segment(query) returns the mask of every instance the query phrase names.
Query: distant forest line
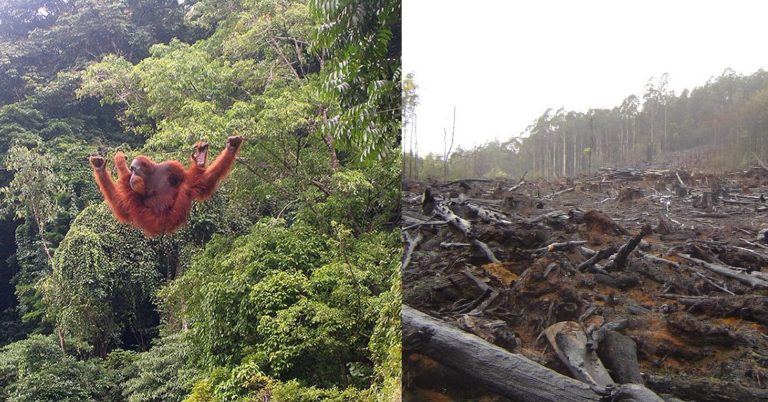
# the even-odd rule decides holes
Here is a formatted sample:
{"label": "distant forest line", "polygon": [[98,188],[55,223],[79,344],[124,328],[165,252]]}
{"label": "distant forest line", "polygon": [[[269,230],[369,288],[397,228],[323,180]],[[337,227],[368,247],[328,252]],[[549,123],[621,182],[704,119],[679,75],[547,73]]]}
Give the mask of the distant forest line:
{"label": "distant forest line", "polygon": [[[550,108],[533,121],[520,136],[501,141],[497,140],[469,149],[456,148],[446,155],[429,154],[422,156],[415,151],[419,136],[444,135],[432,133],[418,133],[406,125],[404,132],[404,177],[413,179],[479,177],[518,177],[527,171],[527,177],[557,177],[587,174],[597,167],[635,165],[648,162],[663,166],[720,170],[739,168],[768,158],[768,73],[762,70],[750,75],[741,75],[727,68],[722,74],[691,90],[685,89],[679,95],[669,88],[667,74],[649,80],[642,95],[629,95],[618,105],[610,109],[591,109],[585,113]],[[418,87],[411,82],[403,86],[412,92],[404,101],[418,102]],[[413,107],[405,107],[404,123],[411,123],[416,117]],[[449,146],[452,127],[446,127]]]}

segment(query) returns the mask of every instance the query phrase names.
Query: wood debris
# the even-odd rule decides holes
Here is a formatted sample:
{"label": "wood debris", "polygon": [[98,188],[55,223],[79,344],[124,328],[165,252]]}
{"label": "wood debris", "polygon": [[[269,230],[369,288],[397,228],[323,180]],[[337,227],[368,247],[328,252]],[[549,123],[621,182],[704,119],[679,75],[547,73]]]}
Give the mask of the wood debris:
{"label": "wood debris", "polygon": [[667,169],[602,169],[590,177],[553,181],[535,180],[461,180],[442,184],[410,185],[403,195],[404,237],[407,251],[403,269],[404,319],[404,400],[422,400],[426,392],[455,400],[633,400],[644,401],[677,400],[717,401],[768,400],[768,178],[762,165],[745,171],[719,174]]}

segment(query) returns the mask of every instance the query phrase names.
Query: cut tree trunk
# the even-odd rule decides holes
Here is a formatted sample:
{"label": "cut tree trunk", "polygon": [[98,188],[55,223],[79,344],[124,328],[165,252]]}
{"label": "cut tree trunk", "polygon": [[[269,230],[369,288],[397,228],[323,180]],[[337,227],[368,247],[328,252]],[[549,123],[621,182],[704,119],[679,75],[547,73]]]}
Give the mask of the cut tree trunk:
{"label": "cut tree trunk", "polygon": [[608,331],[604,338],[599,344],[597,352],[601,360],[611,372],[612,379],[620,383],[630,383],[643,384],[644,382],[641,375],[637,358],[637,350],[636,343],[629,337],[615,331]]}
{"label": "cut tree trunk", "polygon": [[607,387],[615,384],[595,352],[587,347],[588,340],[580,324],[573,321],[563,321],[552,325],[544,331],[547,339],[559,358],[568,368],[575,378],[592,385]]}
{"label": "cut tree trunk", "polygon": [[[544,333],[561,362],[566,365],[575,377],[593,386],[593,389],[605,389],[610,391],[610,397],[605,400],[644,402],[663,402],[663,399],[642,384],[642,379],[638,382],[634,381],[619,385],[615,383],[590,345],[587,337],[579,323],[571,321],[561,321],[547,328]],[[636,367],[637,365],[636,355],[628,355],[624,354],[618,359],[628,362],[633,360]],[[615,332],[611,331],[604,338],[603,342],[609,342]],[[639,376],[639,368],[636,374],[632,373],[630,377],[634,380]],[[631,353],[635,350],[626,350],[622,352]]]}
{"label": "cut tree trunk", "polygon": [[557,401],[568,402],[599,401],[602,397],[586,384],[553,371],[521,355],[511,353],[476,336],[462,331],[446,323],[431,317],[404,304],[402,310],[404,350],[424,354],[468,377],[488,387],[501,395],[520,401]]}

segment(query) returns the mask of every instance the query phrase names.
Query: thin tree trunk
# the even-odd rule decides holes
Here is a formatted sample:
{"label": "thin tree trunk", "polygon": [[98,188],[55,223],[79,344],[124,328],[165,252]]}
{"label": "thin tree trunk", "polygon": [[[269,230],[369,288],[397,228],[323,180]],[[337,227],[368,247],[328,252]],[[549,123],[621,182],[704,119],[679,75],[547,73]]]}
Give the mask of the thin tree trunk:
{"label": "thin tree trunk", "polygon": [[632,149],[634,150],[636,146],[636,115],[633,116],[632,127]]}
{"label": "thin tree trunk", "polygon": [[[577,172],[576,168],[577,150],[575,137],[574,136],[573,144],[573,152],[571,164],[572,164],[571,175],[576,176]],[[577,133],[576,131],[575,136],[578,136],[578,131]]]}
{"label": "thin tree trunk", "polygon": [[57,324],[57,326],[55,331],[59,341],[59,345],[61,350],[64,355],[66,355],[65,342],[63,332],[59,326]]}
{"label": "thin tree trunk", "polygon": [[563,130],[563,141],[562,146],[563,144],[562,157],[562,176],[565,177],[567,176],[567,157],[566,136],[566,130]]}
{"label": "thin tree trunk", "polygon": [[414,144],[413,143],[413,128],[411,125],[411,132],[409,144],[408,160],[408,164],[407,175],[405,171],[403,172],[404,176],[412,179],[413,177],[413,166],[414,162],[413,157],[414,156],[413,151]]}
{"label": "thin tree trunk", "polygon": [[552,146],[552,176],[556,178],[558,170],[557,158],[558,154],[557,149],[557,139],[553,137]]}
{"label": "thin tree trunk", "polygon": [[330,158],[330,166],[333,172],[337,171],[341,167],[335,150],[335,141],[332,134],[328,133],[324,138],[324,141],[328,149]]}
{"label": "thin tree trunk", "polygon": [[414,122],[414,128],[413,133],[415,149],[415,162],[414,166],[415,170],[415,177],[418,181],[419,177],[419,158],[418,147],[417,124],[417,115],[414,114],[413,120]]}
{"label": "thin tree trunk", "polygon": [[36,207],[33,204],[32,207],[33,217],[35,221],[38,228],[39,233],[44,251],[46,255],[51,269],[53,268],[53,264],[52,255],[47,245],[47,240],[45,236],[45,228],[38,211]]}
{"label": "thin tree trunk", "polygon": [[444,130],[444,172],[444,178],[447,178],[448,174],[448,159],[453,147],[455,135],[455,128],[456,106],[454,106],[453,115],[453,120],[451,138],[450,146],[448,146],[447,141],[447,133],[445,129]]}
{"label": "thin tree trunk", "polygon": [[[335,149],[335,145],[334,140],[332,133],[328,132],[324,137],[321,133],[321,136],[329,152],[330,160],[330,166],[333,172],[335,172],[339,169],[340,165]],[[323,109],[322,113],[324,122],[327,122],[327,109]]]}
{"label": "thin tree trunk", "polygon": [[650,115],[650,144],[652,151],[651,155],[653,154],[654,142],[654,113],[653,106],[651,106]]}
{"label": "thin tree trunk", "polygon": [[[666,150],[669,149],[669,144],[667,138],[667,101],[668,100],[664,99],[664,151],[668,151]],[[737,139],[740,136],[736,136]]]}

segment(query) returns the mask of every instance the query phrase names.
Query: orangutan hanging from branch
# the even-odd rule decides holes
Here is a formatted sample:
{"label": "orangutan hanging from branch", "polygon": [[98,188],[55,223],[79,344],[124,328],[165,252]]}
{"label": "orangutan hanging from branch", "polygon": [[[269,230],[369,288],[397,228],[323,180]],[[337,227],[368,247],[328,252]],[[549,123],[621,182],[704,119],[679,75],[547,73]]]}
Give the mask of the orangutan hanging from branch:
{"label": "orangutan hanging from branch", "polygon": [[226,177],[232,168],[243,139],[240,135],[228,138],[225,148],[210,166],[206,166],[208,150],[208,144],[203,142],[197,143],[191,157],[192,161],[187,169],[178,161],[153,162],[150,158],[142,155],[135,158],[129,168],[126,163],[126,157],[121,151],[115,155],[114,160],[119,179],[115,182],[107,170],[105,158],[93,155],[89,159],[99,188],[116,219],[122,223],[128,223],[140,229],[148,236],[154,236],[175,231],[188,220],[193,200],[205,200],[213,194],[219,182]]}

